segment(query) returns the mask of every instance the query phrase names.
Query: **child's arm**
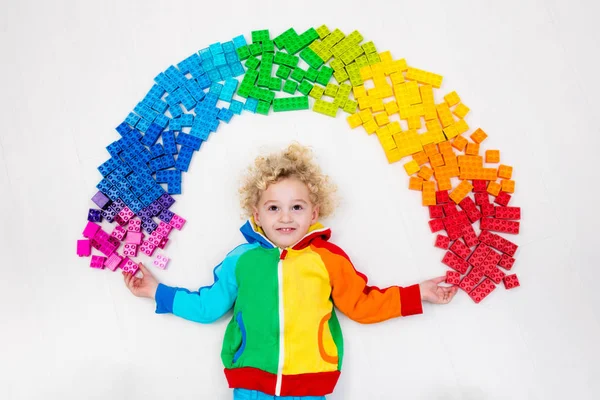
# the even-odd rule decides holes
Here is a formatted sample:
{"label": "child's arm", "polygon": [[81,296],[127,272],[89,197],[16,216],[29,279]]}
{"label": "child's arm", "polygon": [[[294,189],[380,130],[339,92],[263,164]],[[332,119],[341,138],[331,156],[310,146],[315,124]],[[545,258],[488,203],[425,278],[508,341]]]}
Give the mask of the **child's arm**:
{"label": "child's arm", "polygon": [[141,263],[140,267],[143,277],[139,278],[124,273],[126,285],[135,296],[154,298],[156,302],[156,313],[170,313],[189,320],[202,323],[209,323],[215,321],[229,311],[234,303],[237,296],[237,284],[235,276],[235,266],[238,257],[234,249],[214,271],[215,282],[210,286],[203,287],[193,292],[183,288],[172,287],[159,283]]}

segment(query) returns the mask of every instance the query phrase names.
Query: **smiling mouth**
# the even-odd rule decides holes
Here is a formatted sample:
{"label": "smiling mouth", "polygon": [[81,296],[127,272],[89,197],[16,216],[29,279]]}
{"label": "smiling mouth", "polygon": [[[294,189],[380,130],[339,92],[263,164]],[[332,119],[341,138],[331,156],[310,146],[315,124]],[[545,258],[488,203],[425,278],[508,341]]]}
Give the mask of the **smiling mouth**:
{"label": "smiling mouth", "polygon": [[296,230],[294,229],[296,228],[278,228],[277,231],[284,233],[290,233]]}

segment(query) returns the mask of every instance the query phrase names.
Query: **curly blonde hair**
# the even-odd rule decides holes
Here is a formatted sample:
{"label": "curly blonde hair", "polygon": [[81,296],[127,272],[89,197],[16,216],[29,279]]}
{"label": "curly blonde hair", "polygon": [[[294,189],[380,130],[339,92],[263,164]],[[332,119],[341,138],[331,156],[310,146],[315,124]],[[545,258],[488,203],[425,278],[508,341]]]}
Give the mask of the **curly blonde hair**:
{"label": "curly blonde hair", "polygon": [[337,189],[328,176],[322,173],[320,166],[314,161],[311,149],[294,142],[286,148],[280,151],[256,158],[253,165],[249,166],[243,178],[239,189],[241,206],[245,217],[251,217],[262,193],[272,184],[286,178],[295,178],[306,184],[309,190],[309,198],[314,206],[319,206],[319,217],[326,218],[334,212],[337,200],[335,194]]}

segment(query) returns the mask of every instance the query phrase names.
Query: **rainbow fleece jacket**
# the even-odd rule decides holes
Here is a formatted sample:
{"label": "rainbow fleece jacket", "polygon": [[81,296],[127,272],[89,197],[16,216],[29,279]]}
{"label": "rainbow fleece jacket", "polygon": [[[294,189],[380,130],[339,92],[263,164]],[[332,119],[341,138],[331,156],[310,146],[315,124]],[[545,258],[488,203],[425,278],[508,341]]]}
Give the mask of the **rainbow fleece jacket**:
{"label": "rainbow fleece jacket", "polygon": [[313,224],[302,240],[289,248],[281,249],[270,242],[259,227],[250,219],[240,230],[248,241],[230,252],[214,271],[214,283],[195,292],[160,284],[155,295],[157,313],[172,313],[183,318],[202,323],[210,323],[220,318],[233,307],[233,314],[225,332],[221,355],[225,374],[230,387],[257,390],[276,396],[321,396],[332,392],[340,375],[344,350],[342,332],[333,306],[352,319],[361,323],[374,323],[397,317],[423,313],[419,286],[379,288],[367,285],[367,277],[355,270],[348,256],[338,247],[328,241],[332,232],[318,223]]}

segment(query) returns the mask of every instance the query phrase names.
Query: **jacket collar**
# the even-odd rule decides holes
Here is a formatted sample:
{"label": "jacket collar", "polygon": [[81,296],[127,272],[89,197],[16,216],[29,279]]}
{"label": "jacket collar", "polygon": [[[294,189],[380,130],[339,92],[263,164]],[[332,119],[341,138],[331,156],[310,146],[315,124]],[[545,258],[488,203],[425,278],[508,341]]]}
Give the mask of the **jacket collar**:
{"label": "jacket collar", "polygon": [[[239,229],[249,244],[258,243],[265,248],[276,248],[277,246],[268,239],[261,228],[255,223],[252,217]],[[308,246],[314,240],[319,237],[327,241],[331,235],[331,229],[323,226],[319,221],[310,226],[309,230],[305,236],[295,244],[289,247],[294,250],[299,250]]]}

